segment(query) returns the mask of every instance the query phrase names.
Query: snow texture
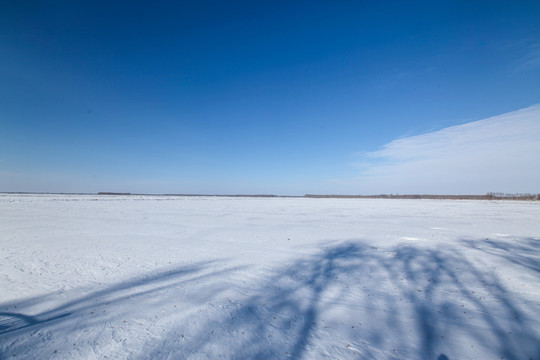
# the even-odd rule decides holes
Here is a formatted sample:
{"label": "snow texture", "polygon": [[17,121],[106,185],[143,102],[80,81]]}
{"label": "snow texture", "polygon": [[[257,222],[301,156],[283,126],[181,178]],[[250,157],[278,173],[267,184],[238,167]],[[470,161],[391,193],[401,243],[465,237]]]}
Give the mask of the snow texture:
{"label": "snow texture", "polygon": [[540,359],[540,203],[534,202],[352,199],[169,197],[132,196],[0,195],[0,359],[435,359]]}

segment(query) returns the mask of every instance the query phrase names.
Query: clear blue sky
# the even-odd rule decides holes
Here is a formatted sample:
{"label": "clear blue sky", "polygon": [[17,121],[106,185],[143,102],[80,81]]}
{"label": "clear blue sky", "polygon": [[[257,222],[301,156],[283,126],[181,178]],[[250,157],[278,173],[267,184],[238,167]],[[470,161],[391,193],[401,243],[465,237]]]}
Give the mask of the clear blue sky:
{"label": "clear blue sky", "polygon": [[[397,139],[427,133],[540,104],[540,1],[267,1],[226,2],[220,1],[162,2],[36,1],[13,1],[0,4],[0,191],[35,191],[72,192],[118,191],[157,193],[264,193],[281,194],[378,192],[361,186],[362,154],[374,152]],[[459,189],[441,188],[438,192],[478,192],[464,185]],[[379,192],[399,192],[390,185]],[[507,191],[487,186],[485,191]]]}

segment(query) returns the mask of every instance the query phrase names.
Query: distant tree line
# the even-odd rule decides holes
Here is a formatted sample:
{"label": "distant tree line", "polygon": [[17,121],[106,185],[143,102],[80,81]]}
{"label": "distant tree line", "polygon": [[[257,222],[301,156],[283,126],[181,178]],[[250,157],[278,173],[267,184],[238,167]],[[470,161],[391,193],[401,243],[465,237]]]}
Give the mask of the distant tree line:
{"label": "distant tree line", "polygon": [[[513,193],[489,192],[484,195],[443,195],[421,194],[387,194],[365,195],[345,195],[323,194],[307,194],[303,196],[307,198],[324,198],[377,199],[432,199],[455,200],[540,200],[540,194],[522,193]],[[152,194],[155,196],[195,196],[228,197],[302,197],[302,196],[286,196],[259,194],[245,195],[216,195],[194,194]],[[98,195],[146,195],[144,194],[138,194],[114,192],[99,192]]]}
{"label": "distant tree line", "polygon": [[409,194],[405,195],[395,194],[361,195],[324,195],[306,194],[305,197],[310,198],[350,198],[373,199],[432,199],[455,200],[540,200],[540,194],[518,193],[520,194],[498,193],[491,193],[491,192],[484,195],[441,195],[419,194]]}
{"label": "distant tree line", "polygon": [[512,193],[492,192],[488,192],[487,195],[490,199],[500,199],[521,200],[540,200],[540,194],[522,193]]}

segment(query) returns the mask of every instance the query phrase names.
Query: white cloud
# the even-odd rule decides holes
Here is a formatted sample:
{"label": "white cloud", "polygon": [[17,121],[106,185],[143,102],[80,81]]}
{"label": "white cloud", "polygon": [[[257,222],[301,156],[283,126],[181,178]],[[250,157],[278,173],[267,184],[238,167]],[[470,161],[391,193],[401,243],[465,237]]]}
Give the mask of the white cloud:
{"label": "white cloud", "polygon": [[503,192],[540,192],[540,104],[528,108],[482,120],[447,128],[435,132],[395,140],[387,144],[380,150],[365,154],[360,177],[347,183],[354,185],[356,193],[423,193],[456,194],[482,194],[490,191]]}

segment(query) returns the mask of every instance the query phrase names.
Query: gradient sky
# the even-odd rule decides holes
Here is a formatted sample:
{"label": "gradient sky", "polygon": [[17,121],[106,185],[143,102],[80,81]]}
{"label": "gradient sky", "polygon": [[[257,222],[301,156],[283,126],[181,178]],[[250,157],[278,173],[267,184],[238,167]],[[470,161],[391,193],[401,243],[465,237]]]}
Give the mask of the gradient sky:
{"label": "gradient sky", "polygon": [[[507,160],[520,183],[509,178],[498,182],[496,166],[479,170],[473,165],[479,161],[496,162],[499,153],[486,150],[500,148],[503,134],[513,126],[503,121],[480,159],[470,162],[466,155],[447,160],[448,153],[466,154],[477,141],[485,145],[484,132],[476,129],[449,147],[437,147],[438,141],[422,143],[424,153],[442,154],[455,171],[441,183],[439,171],[432,166],[439,158],[411,165],[411,158],[397,156],[396,143],[415,146],[419,136],[433,136],[453,126],[468,132],[466,124],[510,112],[524,134],[539,135],[540,112],[535,104],[540,103],[540,1],[307,1],[185,2],[13,1],[0,4],[0,191],[61,192],[120,191],[124,192],[234,194],[258,193],[275,194],[332,193],[336,194],[540,192],[540,173]],[[515,157],[526,156],[532,167],[540,168],[540,147],[534,137],[527,137],[529,146],[517,146],[524,138],[514,135],[515,143],[503,143]]]}

